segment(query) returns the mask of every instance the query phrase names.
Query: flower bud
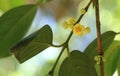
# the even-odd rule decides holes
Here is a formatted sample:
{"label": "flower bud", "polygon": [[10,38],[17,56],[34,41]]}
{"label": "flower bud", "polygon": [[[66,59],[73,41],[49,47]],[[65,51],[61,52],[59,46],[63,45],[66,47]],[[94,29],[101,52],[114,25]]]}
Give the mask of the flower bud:
{"label": "flower bud", "polygon": [[81,14],[85,14],[86,12],[86,11],[83,7],[80,11]]}
{"label": "flower bud", "polygon": [[66,22],[71,25],[74,25],[76,21],[74,18],[71,17],[67,19]]}
{"label": "flower bud", "polygon": [[64,29],[66,29],[70,26],[69,25],[65,20],[65,23],[64,21],[62,25]]}
{"label": "flower bud", "polygon": [[88,27],[86,27],[84,33],[87,34],[90,32],[90,28]]}

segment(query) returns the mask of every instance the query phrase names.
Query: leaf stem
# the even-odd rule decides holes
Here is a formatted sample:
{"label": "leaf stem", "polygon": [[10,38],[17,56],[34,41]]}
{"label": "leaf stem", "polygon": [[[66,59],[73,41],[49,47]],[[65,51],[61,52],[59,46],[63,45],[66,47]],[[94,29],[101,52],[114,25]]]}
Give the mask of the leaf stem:
{"label": "leaf stem", "polygon": [[[73,30],[72,30],[69,35],[67,39],[63,44],[59,45],[54,45],[54,44],[51,46],[56,47],[62,47],[63,45],[63,47],[54,65],[52,69],[49,73],[49,75],[53,76],[55,68],[62,54],[66,47],[68,51],[69,49],[68,44],[73,34]],[[90,0],[90,1],[85,8],[86,12],[87,12],[89,7],[92,2],[92,0]],[[80,22],[82,18],[84,15],[83,13],[82,16],[81,14],[77,21],[74,25]]]}
{"label": "leaf stem", "polygon": [[[95,5],[95,10],[96,20],[96,24],[97,34],[97,38],[98,48],[98,52],[100,56],[101,54],[101,57],[103,57],[104,53],[103,52],[102,45],[101,34],[100,25],[100,21],[99,8],[99,1],[98,0],[94,1],[96,2]],[[102,58],[100,60],[100,64],[101,76],[104,76],[104,63]]]}

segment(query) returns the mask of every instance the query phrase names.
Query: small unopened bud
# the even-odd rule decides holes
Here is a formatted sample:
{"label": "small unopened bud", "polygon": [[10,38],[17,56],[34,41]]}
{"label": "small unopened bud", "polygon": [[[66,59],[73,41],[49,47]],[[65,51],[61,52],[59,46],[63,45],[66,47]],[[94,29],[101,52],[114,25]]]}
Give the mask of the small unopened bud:
{"label": "small unopened bud", "polygon": [[71,25],[72,25],[77,21],[73,18],[71,17],[67,19],[66,22]]}
{"label": "small unopened bud", "polygon": [[86,12],[86,11],[83,7],[80,11],[81,14],[85,14]]}
{"label": "small unopened bud", "polygon": [[84,32],[86,33],[84,34],[88,34],[90,32],[90,28],[88,27],[86,27]]}
{"label": "small unopened bud", "polygon": [[64,21],[62,25],[64,29],[66,29],[70,26],[69,25],[65,20],[65,23]]}

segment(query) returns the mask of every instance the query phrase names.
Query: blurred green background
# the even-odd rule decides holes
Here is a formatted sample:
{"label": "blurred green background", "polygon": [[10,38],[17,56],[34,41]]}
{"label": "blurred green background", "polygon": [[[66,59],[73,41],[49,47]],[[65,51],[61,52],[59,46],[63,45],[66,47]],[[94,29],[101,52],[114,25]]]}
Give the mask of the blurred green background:
{"label": "blurred green background", "polygon": [[[87,3],[89,0],[48,0],[41,0],[41,2],[39,6],[35,17],[31,27],[29,30],[30,31],[26,34],[28,35],[34,31],[42,27],[43,25],[48,24],[52,27],[53,32],[54,36],[54,43],[56,44],[60,44],[64,42],[68,35],[70,31],[68,28],[68,30],[64,30],[61,26],[61,23],[68,17],[73,17],[77,19],[80,14],[79,12],[81,8],[85,8],[84,7]],[[25,62],[21,64],[18,63],[14,56],[12,56],[0,59],[0,76],[45,76],[49,72],[53,65],[59,53],[61,48],[56,48],[50,47],[43,52],[37,55]],[[120,0],[100,0],[100,13],[101,19],[100,17],[101,23],[101,27],[102,33],[109,30],[112,30],[116,32],[120,32]],[[81,22],[83,24],[90,27],[91,29],[91,33],[82,37],[79,37],[75,35],[72,38],[70,42],[70,50],[77,49],[83,51],[92,40],[96,37],[96,34],[95,29],[96,31],[95,23],[95,19],[93,7],[91,6],[89,9],[89,10],[83,18]],[[0,15],[1,15],[8,10],[17,6],[23,5],[26,4],[35,4],[37,0],[0,0]],[[65,58],[66,54],[66,52],[65,52],[62,57],[60,62]],[[119,40],[120,38],[120,37],[118,34],[115,39],[115,40]],[[59,68],[59,66],[58,65],[55,74],[57,76],[57,72]],[[113,76],[117,76],[116,74]],[[60,64],[61,63],[57,64],[60,65]]]}

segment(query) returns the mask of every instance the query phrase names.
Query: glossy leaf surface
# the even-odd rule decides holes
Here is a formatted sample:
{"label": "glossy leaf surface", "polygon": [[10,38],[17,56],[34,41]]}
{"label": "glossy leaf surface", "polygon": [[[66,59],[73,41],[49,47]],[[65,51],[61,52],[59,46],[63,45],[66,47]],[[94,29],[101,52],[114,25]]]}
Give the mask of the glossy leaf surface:
{"label": "glossy leaf surface", "polygon": [[26,38],[21,41],[15,46],[11,49],[12,51],[12,52],[18,60],[21,64],[22,63],[27,60],[39,53],[41,52],[52,45],[52,42],[53,36],[51,28],[47,25],[41,28],[41,29],[34,33],[30,35]]}
{"label": "glossy leaf surface", "polygon": [[114,41],[110,46],[105,52],[104,57],[105,55],[105,76],[112,76],[116,70],[117,68],[117,63],[119,58],[120,52],[120,41]]}
{"label": "glossy leaf surface", "polygon": [[23,6],[17,7],[10,10],[3,14],[0,18],[0,58],[3,57],[9,56],[10,55],[9,50],[9,49],[24,37],[30,26],[33,20],[36,13],[37,7],[36,5],[25,5]]}
{"label": "glossy leaf surface", "polygon": [[60,68],[59,72],[59,76],[97,76],[94,66],[93,62],[85,55],[83,55],[85,54],[80,52],[80,51],[74,51],[70,53],[70,57],[67,57],[63,62]]}

